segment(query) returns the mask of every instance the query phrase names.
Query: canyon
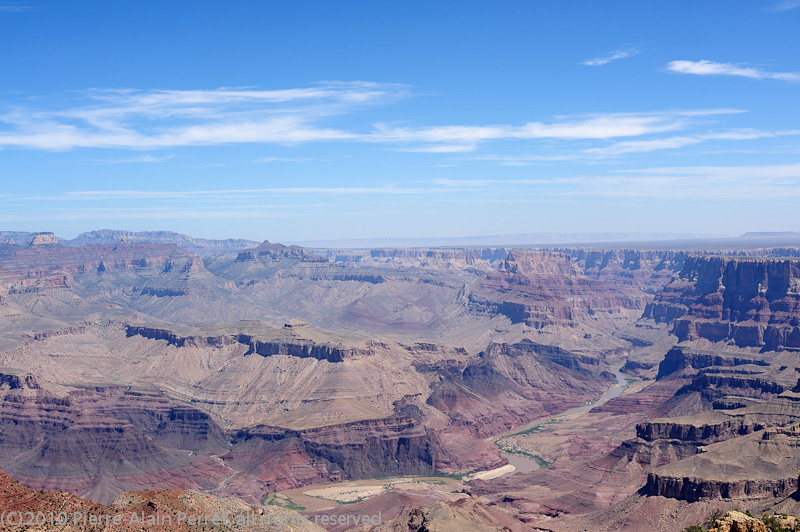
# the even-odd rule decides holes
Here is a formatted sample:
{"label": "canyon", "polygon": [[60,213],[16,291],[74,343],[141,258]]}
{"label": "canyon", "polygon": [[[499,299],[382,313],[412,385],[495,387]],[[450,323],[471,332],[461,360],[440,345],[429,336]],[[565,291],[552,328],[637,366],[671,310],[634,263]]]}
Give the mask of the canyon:
{"label": "canyon", "polygon": [[[446,478],[456,488],[396,487],[347,505],[354,512],[384,511],[392,526],[446,526],[487,530],[676,530],[699,522],[713,508],[754,507],[793,497],[800,471],[800,265],[797,245],[713,247],[700,243],[682,248],[569,246],[516,249],[497,247],[418,249],[311,249],[266,242],[204,240],[168,233],[97,231],[67,242],[47,233],[10,235],[0,246],[0,469],[10,490],[37,489],[69,493],[71,504],[117,505],[126,492],[187,490],[210,505],[234,496],[246,508],[292,490],[385,477]],[[513,436],[515,454],[536,458],[539,468],[488,479],[473,474],[505,467],[511,457],[494,444],[501,435]],[[326,514],[340,515],[345,509],[334,503]],[[615,386],[615,396],[593,403]]]}

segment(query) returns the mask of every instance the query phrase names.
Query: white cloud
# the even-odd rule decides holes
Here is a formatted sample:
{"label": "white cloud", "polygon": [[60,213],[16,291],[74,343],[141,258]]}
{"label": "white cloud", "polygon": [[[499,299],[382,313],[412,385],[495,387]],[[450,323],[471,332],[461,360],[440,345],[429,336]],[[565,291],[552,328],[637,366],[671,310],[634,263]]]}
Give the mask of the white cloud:
{"label": "white cloud", "polygon": [[398,151],[430,153],[462,153],[474,151],[477,147],[475,144],[445,144],[441,145],[430,145],[408,148],[404,148]]}
{"label": "white cloud", "polygon": [[235,143],[265,143],[288,144],[324,140],[349,139],[355,136],[335,129],[315,127],[304,118],[295,116],[222,123],[208,123],[167,128],[155,135],[132,128],[119,131],[109,126],[99,131],[93,128],[82,128],[48,121],[25,127],[20,131],[0,134],[0,146],[19,147],[49,150],[67,150],[75,148],[107,148],[154,149],[183,146],[216,145]]}
{"label": "white cloud", "polygon": [[94,159],[93,162],[111,164],[143,163],[159,163],[174,159],[176,155],[172,154],[164,156],[155,156],[148,154],[137,157],[121,159]]}
{"label": "white cloud", "polygon": [[[702,110],[688,112],[680,111],[657,113],[644,113],[640,114],[618,113],[584,116],[549,123],[531,122],[519,126],[505,125],[470,126],[457,125],[415,128],[401,127],[392,127],[385,124],[376,124],[374,132],[363,138],[377,142],[444,143],[449,147],[458,146],[451,151],[468,151],[465,146],[472,146],[483,141],[514,139],[606,139],[620,137],[633,137],[679,129],[687,125],[687,117],[700,115],[727,114],[741,111],[728,109]],[[425,145],[420,151],[430,151]]]}
{"label": "white cloud", "polygon": [[28,12],[39,11],[43,9],[41,6],[16,5],[15,5],[0,5],[0,12]]}
{"label": "white cloud", "polygon": [[89,201],[150,199],[223,198],[249,198],[255,196],[293,195],[311,195],[315,194],[324,195],[399,195],[422,194],[431,192],[431,188],[408,188],[388,185],[380,187],[292,187],[248,189],[185,190],[181,191],[133,190],[104,190],[74,191],[66,192],[63,196],[43,197],[30,196],[24,199],[39,199]]}
{"label": "white cloud", "polygon": [[542,163],[564,161],[573,160],[581,158],[580,152],[572,152],[567,154],[551,155],[529,154],[514,156],[510,156],[495,154],[478,155],[470,158],[474,160],[494,161],[506,166],[525,166],[534,163]]}
{"label": "white cloud", "polygon": [[606,146],[570,151],[566,153],[550,155],[535,154],[507,156],[497,155],[485,155],[472,157],[476,160],[486,160],[497,161],[506,166],[523,166],[535,163],[587,159],[588,160],[605,158],[636,153],[645,153],[667,149],[676,149],[709,141],[720,140],[754,140],[758,139],[800,135],[800,130],[789,130],[767,131],[752,129],[736,129],[731,130],[644,140],[635,140],[616,142]]}
{"label": "white cloud", "polygon": [[472,180],[460,179],[456,180],[450,179],[435,179],[431,182],[436,185],[454,188],[468,188],[485,187],[493,182],[489,180]]}
{"label": "white cloud", "polygon": [[[405,126],[377,123],[369,129],[355,125],[343,128],[324,123],[339,116],[351,114],[362,106],[381,104],[405,97],[410,90],[404,85],[363,82],[326,82],[314,87],[271,91],[242,88],[224,88],[213,90],[168,90],[94,89],[81,93],[67,104],[55,109],[34,109],[18,106],[0,112],[0,149],[10,147],[59,151],[83,148],[150,150],[184,147],[250,143],[288,145],[325,141],[343,141],[393,144],[397,150],[447,154],[474,152],[483,142],[545,139],[568,140],[600,140],[638,137],[687,128],[696,118],[743,112],[736,109],[705,109],[634,113],[612,113],[559,117],[549,121],[533,121],[521,124]],[[158,162],[164,159],[150,155],[137,158],[123,158],[116,162]],[[300,162],[307,159],[268,157],[261,162]],[[618,153],[646,150],[632,144]],[[556,155],[546,159],[555,160],[570,158]],[[614,149],[598,148],[598,153]]]}
{"label": "white cloud", "polygon": [[629,48],[625,49],[620,49],[601,56],[583,61],[581,64],[588,66],[601,66],[617,60],[634,56],[639,54],[641,52],[636,48]]}
{"label": "white cloud", "polygon": [[685,146],[702,142],[702,139],[688,136],[684,136],[638,141],[628,141],[616,143],[610,146],[597,148],[588,149],[582,152],[588,155],[610,156],[634,153],[642,153],[665,149],[677,149]]}
{"label": "white cloud", "polygon": [[467,193],[471,191],[484,196],[493,190],[505,198],[513,197],[527,199],[530,195],[540,199],[577,196],[584,197],[631,198],[670,198],[691,200],[704,199],[748,200],[754,198],[773,198],[780,199],[800,197],[800,164],[790,165],[778,165],[727,167],[716,166],[647,168],[571,177],[544,176],[535,179],[459,180],[434,180],[434,184],[446,186]]}
{"label": "white cloud", "polygon": [[544,180],[541,184],[530,180],[529,184],[550,187],[557,183],[557,188],[548,189],[553,195],[631,198],[669,198],[691,200],[697,199],[747,201],[759,198],[783,199],[800,197],[800,164],[796,165],[733,167],[669,167],[619,171],[606,174]]}
{"label": "white cloud", "polygon": [[272,157],[266,157],[258,160],[258,162],[264,163],[281,162],[287,162],[300,163],[307,162],[313,160],[310,158],[294,158]]}
{"label": "white cloud", "polygon": [[700,138],[707,140],[714,140],[718,139],[727,140],[752,140],[762,138],[772,138],[776,137],[800,135],[800,130],[789,130],[767,131],[751,129],[738,129],[700,135]]}
{"label": "white cloud", "polygon": [[677,60],[667,64],[667,69],[679,73],[701,75],[723,75],[745,77],[753,79],[773,79],[794,82],[800,82],[800,73],[792,72],[771,72],[751,67],[740,66],[730,63],[723,63],[704,60],[697,61]]}
{"label": "white cloud", "polygon": [[53,110],[15,107],[0,115],[0,147],[16,147],[51,150],[65,150],[90,147],[97,148],[154,149],[182,146],[215,145],[231,143],[266,143],[289,144],[305,142],[354,138],[356,134],[317,125],[325,118],[346,113],[360,106],[383,103],[404,97],[409,92],[407,87],[395,84],[326,82],[316,87],[271,91],[223,88],[214,90],[170,90],[94,89],[81,93],[80,105]]}
{"label": "white cloud", "polygon": [[642,153],[666,149],[675,149],[712,140],[754,140],[762,138],[770,138],[791,135],[800,135],[800,130],[765,131],[752,129],[739,129],[686,136],[680,136],[647,140],[625,141],[616,143],[608,146],[583,150],[582,154],[593,156],[613,156],[634,153]]}
{"label": "white cloud", "polygon": [[769,9],[771,11],[777,12],[789,10],[794,9],[800,7],[800,0],[783,0],[778,2]]}
{"label": "white cloud", "polygon": [[620,171],[616,172],[618,176],[606,176],[607,184],[600,188],[611,187],[607,191],[597,190],[597,194],[649,197],[668,197],[694,199],[699,198],[741,200],[750,200],[758,198],[772,198],[781,199],[800,197],[800,164],[780,165],[723,167],[718,166],[698,167],[670,167]]}
{"label": "white cloud", "polygon": [[683,175],[726,178],[753,178],[757,179],[766,178],[795,178],[800,179],[800,164],[784,165],[744,166],[705,166],[683,167],[659,167],[630,170],[619,170],[615,173],[626,173],[676,175]]}

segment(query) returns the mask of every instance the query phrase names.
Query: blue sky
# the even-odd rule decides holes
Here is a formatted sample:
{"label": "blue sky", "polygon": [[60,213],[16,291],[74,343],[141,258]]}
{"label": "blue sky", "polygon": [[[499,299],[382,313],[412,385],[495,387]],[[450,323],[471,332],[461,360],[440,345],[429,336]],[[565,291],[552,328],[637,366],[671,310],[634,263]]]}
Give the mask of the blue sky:
{"label": "blue sky", "polygon": [[85,2],[0,0],[0,230],[51,230],[66,238],[90,229],[171,230],[211,238],[236,237],[287,242],[344,238],[434,237],[543,232],[676,232],[736,234],[746,231],[800,230],[797,205],[800,198],[800,0],[607,2],[571,1],[307,2]]}

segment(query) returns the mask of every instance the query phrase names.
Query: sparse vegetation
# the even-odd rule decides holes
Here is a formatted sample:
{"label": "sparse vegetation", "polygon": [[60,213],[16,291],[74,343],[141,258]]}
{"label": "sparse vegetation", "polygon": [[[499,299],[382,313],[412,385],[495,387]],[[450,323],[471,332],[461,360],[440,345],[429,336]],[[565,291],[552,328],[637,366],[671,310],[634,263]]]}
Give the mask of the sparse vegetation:
{"label": "sparse vegetation", "polygon": [[798,529],[796,517],[785,514],[779,514],[777,515],[771,515],[762,517],[761,519],[769,532],[796,532]]}
{"label": "sparse vegetation", "polygon": [[458,474],[442,473],[438,472],[436,473],[432,473],[425,476],[448,478],[460,481],[462,480],[464,475]]}
{"label": "sparse vegetation", "polygon": [[[758,517],[754,516],[749,510],[744,510],[743,514],[749,517],[760,520],[766,526],[766,530],[770,532],[796,532],[800,531],[800,520],[795,516],[787,514],[781,514],[765,515]],[[704,520],[702,526],[698,525],[692,525],[684,528],[682,532],[705,532],[718,526],[718,521],[726,517],[728,513],[716,508],[710,512]]]}
{"label": "sparse vegetation", "polygon": [[707,514],[702,524],[703,529],[707,530],[713,527],[718,519],[722,518],[726,514],[722,509],[716,508]]}
{"label": "sparse vegetation", "polygon": [[542,423],[536,425],[527,429],[515,433],[510,436],[505,437],[500,439],[504,439],[510,437],[524,436],[527,435],[551,431],[553,429],[547,426],[560,423],[564,420],[560,417],[556,417],[547,420]]}
{"label": "sparse vegetation", "polygon": [[289,496],[281,494],[275,493],[263,500],[262,501],[262,505],[277,506],[299,512],[305,511],[306,507],[296,504]]}
{"label": "sparse vegetation", "polygon": [[520,446],[517,442],[518,438],[530,435],[548,432],[554,430],[549,426],[563,422],[563,418],[561,416],[552,418],[527,429],[497,439],[494,443],[500,450],[508,454],[518,456],[532,460],[542,469],[549,467],[552,463],[540,455],[530,452],[530,450]]}

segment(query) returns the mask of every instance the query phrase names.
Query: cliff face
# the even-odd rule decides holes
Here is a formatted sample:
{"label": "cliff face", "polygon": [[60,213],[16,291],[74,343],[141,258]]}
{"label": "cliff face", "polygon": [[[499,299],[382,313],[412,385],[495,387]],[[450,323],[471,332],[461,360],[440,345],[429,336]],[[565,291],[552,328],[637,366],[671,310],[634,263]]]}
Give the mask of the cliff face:
{"label": "cliff face", "polygon": [[536,329],[552,325],[574,327],[579,321],[590,321],[596,316],[610,317],[639,312],[644,309],[648,299],[641,291],[611,285],[586,277],[579,269],[570,256],[561,253],[512,250],[499,267],[499,271],[488,274],[477,286],[469,296],[470,308],[475,312],[506,315],[513,323],[523,323]]}
{"label": "cliff face", "polygon": [[683,422],[679,419],[649,421],[638,424],[636,428],[638,437],[647,442],[653,442],[657,440],[674,440],[695,445],[703,445],[725,440],[751,433],[765,428],[765,424],[755,419],[741,417],[721,420],[714,423],[704,424],[700,422]]}
{"label": "cliff face", "polygon": [[797,377],[792,365],[782,363],[792,361],[783,359],[777,361],[768,354],[756,353],[750,354],[737,352],[701,350],[682,345],[674,347],[668,351],[658,368],[656,379],[660,382],[671,382],[680,383],[673,397],[665,406],[671,406],[673,410],[686,413],[686,408],[696,411],[713,408],[718,409],[734,408],[738,404],[748,404],[751,400],[768,400],[794,387]]}
{"label": "cliff face", "polygon": [[228,482],[227,493],[249,495],[245,490],[252,492],[251,482],[257,482],[264,493],[315,483],[334,482],[343,480],[382,477],[394,475],[420,475],[433,473],[436,469],[436,454],[442,451],[434,447],[426,430],[413,419],[400,417],[371,420],[304,430],[290,430],[278,427],[258,426],[240,430],[232,435],[230,452],[223,456],[224,462],[241,474]]}
{"label": "cliff face", "polygon": [[56,244],[46,245],[33,245],[29,247],[7,246],[0,246],[0,267],[29,278],[41,276],[54,271],[71,274],[93,272],[114,268],[122,270],[132,269],[163,268],[174,257],[190,257],[190,255],[173,244],[133,244],[121,242],[116,244],[86,246],[78,248],[68,247]]}
{"label": "cliff face", "polygon": [[588,398],[601,394],[609,382],[602,377],[592,374],[589,370],[597,361],[547,346],[525,342],[517,344],[492,344],[474,360],[462,367],[444,363],[430,368],[437,373],[438,378],[426,403],[449,415],[454,426],[467,428],[481,438],[503,432],[528,420],[543,416],[551,412],[583,404]]}
{"label": "cliff face", "polygon": [[42,232],[38,233],[34,233],[32,239],[30,243],[31,246],[54,245],[59,244],[59,241],[55,234],[51,232]]}
{"label": "cliff face", "polygon": [[463,249],[388,248],[380,248],[368,250],[321,250],[320,252],[336,262],[359,268],[367,268],[371,267],[383,269],[406,268],[446,271],[456,271],[467,268],[474,268],[480,270],[487,270],[494,264],[504,259],[507,255],[507,250],[503,248]]}
{"label": "cliff face", "polygon": [[190,333],[183,335],[171,329],[148,326],[128,325],[125,332],[129,337],[136,335],[151,339],[164,340],[170,345],[178,347],[219,347],[240,344],[247,347],[246,355],[257,354],[265,357],[275,355],[285,355],[303,358],[311,358],[333,362],[341,362],[347,357],[370,354],[367,350],[362,350],[332,345],[322,345],[308,341],[294,340],[281,334],[281,329],[274,329],[274,339],[268,339],[269,333],[259,336],[244,333],[209,336],[204,336]]}
{"label": "cliff face", "polygon": [[755,500],[777,498],[789,495],[798,488],[797,476],[789,476],[785,478],[729,481],[718,479],[713,480],[694,477],[674,477],[666,476],[656,473],[649,473],[646,484],[642,491],[648,495],[665,497],[694,502],[706,499],[720,499]]}
{"label": "cliff face", "polygon": [[675,373],[689,369],[700,370],[713,367],[724,368],[734,368],[746,365],[766,367],[770,366],[769,362],[759,358],[750,357],[743,355],[728,355],[713,351],[699,351],[680,347],[676,347],[668,351],[660,364],[656,378],[658,380]]}
{"label": "cliff face", "polygon": [[760,347],[765,350],[800,349],[800,260],[744,259],[716,257],[690,257],[686,262],[678,278],[667,286],[645,310],[644,316],[659,322],[672,322],[674,332],[681,341],[704,339],[714,342],[731,341],[740,347]]}
{"label": "cliff face", "polygon": [[[114,485],[145,486],[156,479],[165,486],[184,484],[188,487],[207,489],[214,486],[221,473],[208,454],[226,449],[226,441],[222,431],[206,412],[171,401],[157,391],[120,386],[99,386],[74,389],[61,397],[43,389],[31,375],[3,375],[0,379],[7,386],[0,386],[0,467],[38,487],[48,486],[80,493],[93,492],[97,500],[110,501],[119,491]],[[203,467],[209,468],[207,477],[189,472]]]}
{"label": "cliff face", "polygon": [[750,435],[707,446],[702,452],[691,457],[656,468],[649,474],[643,492],[649,495],[656,495],[694,502],[705,499],[721,499],[752,500],[785,497],[798,489],[797,467],[800,463],[800,433],[797,426],[792,426],[759,431]]}
{"label": "cliff face", "polygon": [[219,240],[196,238],[181,234],[168,231],[153,231],[137,232],[121,230],[98,230],[80,234],[74,239],[62,242],[62,244],[74,247],[114,244],[121,242],[140,243],[174,244],[191,253],[202,256],[225,253],[235,253],[257,246],[258,242],[240,239],[229,239]]}
{"label": "cliff face", "polygon": [[577,248],[563,248],[554,250],[570,255],[576,262],[578,266],[587,277],[600,280],[613,285],[638,288],[650,293],[655,293],[662,289],[683,266],[689,254],[684,251],[668,250],[664,251],[624,249],[592,250]]}
{"label": "cliff face", "polygon": [[704,412],[689,416],[651,419],[636,425],[636,438],[623,442],[610,456],[617,460],[622,458],[640,463],[649,473],[643,493],[690,501],[706,499],[756,499],[786,495],[797,488],[795,469],[800,463],[800,395],[793,392],[786,392],[767,401],[754,402],[749,406]]}
{"label": "cliff face", "polygon": [[69,290],[72,287],[69,275],[58,273],[36,272],[36,275],[26,278],[18,277],[7,284],[6,293],[10,295],[17,294],[29,294],[52,290],[65,289]]}
{"label": "cliff face", "polygon": [[268,241],[264,241],[263,243],[256,247],[239,252],[236,260],[237,262],[256,261],[256,260],[263,261],[277,260],[283,258],[299,259],[309,262],[327,262],[327,258],[315,254],[297,245],[287,246],[280,244],[273,244]]}

